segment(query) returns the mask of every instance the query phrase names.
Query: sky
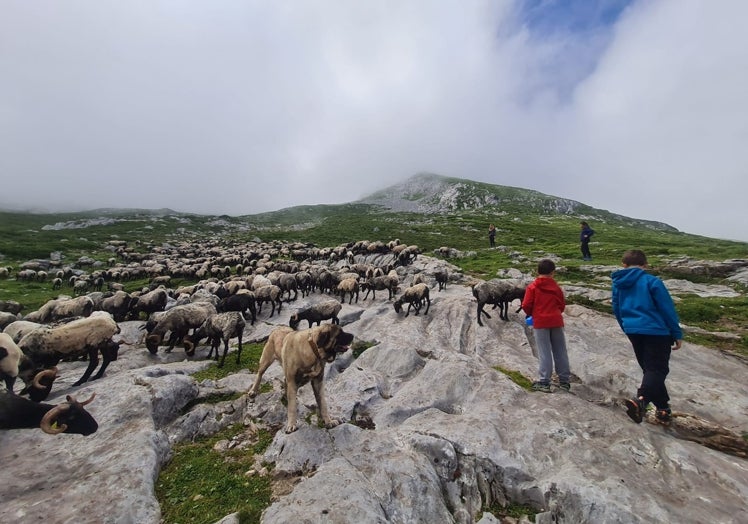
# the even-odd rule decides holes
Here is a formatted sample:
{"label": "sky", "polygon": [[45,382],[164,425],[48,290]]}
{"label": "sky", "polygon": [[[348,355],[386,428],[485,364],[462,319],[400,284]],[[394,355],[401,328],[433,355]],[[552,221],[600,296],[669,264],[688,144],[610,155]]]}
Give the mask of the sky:
{"label": "sky", "polygon": [[168,208],[191,213],[244,215],[308,204],[334,204],[354,201],[422,172],[536,190],[635,218],[665,222],[684,232],[748,242],[748,2],[741,0],[359,0],[200,0],[0,0],[0,208],[64,211],[100,208]]}

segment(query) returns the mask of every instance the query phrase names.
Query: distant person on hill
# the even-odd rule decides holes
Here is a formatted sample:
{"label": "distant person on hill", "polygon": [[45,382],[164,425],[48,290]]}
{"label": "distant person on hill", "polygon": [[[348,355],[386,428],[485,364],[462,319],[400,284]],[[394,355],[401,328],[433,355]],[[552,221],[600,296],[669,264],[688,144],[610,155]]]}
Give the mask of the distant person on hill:
{"label": "distant person on hill", "polygon": [[488,233],[489,239],[490,247],[495,247],[495,243],[496,229],[494,224],[490,224]]}
{"label": "distant person on hill", "polygon": [[643,372],[643,377],[636,397],[626,401],[627,414],[635,423],[641,423],[648,404],[653,403],[656,409],[654,418],[663,423],[671,422],[671,413],[665,380],[669,372],[669,362],[671,351],[680,349],[682,344],[682,333],[679,323],[679,319],[671,297],[663,282],[658,278],[645,272],[647,261],[645,253],[639,250],[627,250],[622,257],[623,269],[612,272],[612,306],[615,317],[632,344],[637,361]]}
{"label": "distant person on hill", "polygon": [[562,314],[565,308],[565,298],[562,290],[553,277],[555,272],[555,263],[549,259],[543,259],[538,264],[537,270],[538,276],[527,288],[521,306],[524,311],[532,320],[539,362],[539,379],[532,384],[532,390],[551,393],[550,382],[554,366],[559,379],[559,387],[566,391],[570,391],[570,368],[566,345],[564,329],[564,323]]}
{"label": "distant person on hill", "polygon": [[589,248],[589,243],[591,236],[596,232],[592,229],[585,220],[580,223],[581,230],[580,237],[581,249],[583,260],[589,261],[593,259],[592,258]]}

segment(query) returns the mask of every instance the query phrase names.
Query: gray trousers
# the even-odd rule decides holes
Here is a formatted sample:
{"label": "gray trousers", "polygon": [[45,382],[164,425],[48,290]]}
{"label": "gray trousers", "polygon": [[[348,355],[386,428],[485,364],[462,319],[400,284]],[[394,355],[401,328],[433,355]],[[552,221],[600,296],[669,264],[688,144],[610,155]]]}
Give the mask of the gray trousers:
{"label": "gray trousers", "polygon": [[546,328],[534,329],[535,340],[536,340],[539,363],[539,382],[549,384],[550,382],[554,366],[560,382],[570,383],[570,368],[566,345],[564,327],[558,327],[556,328]]}

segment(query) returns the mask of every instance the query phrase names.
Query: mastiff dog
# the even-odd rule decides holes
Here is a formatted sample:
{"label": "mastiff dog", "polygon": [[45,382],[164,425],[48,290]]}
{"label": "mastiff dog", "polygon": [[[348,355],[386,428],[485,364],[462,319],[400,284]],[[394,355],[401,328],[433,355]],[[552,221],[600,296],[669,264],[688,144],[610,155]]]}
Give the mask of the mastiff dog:
{"label": "mastiff dog", "polygon": [[297,429],[297,389],[310,381],[315,396],[318,415],[323,421],[327,429],[339,425],[342,421],[330,417],[325,397],[323,383],[326,362],[333,362],[337,355],[348,350],[354,338],[352,334],[346,332],[337,324],[325,324],[296,332],[286,326],[275,329],[270,335],[263,349],[255,382],[248,392],[250,397],[257,396],[262,376],[275,359],[279,361],[283,369],[287,402],[287,424],[284,432],[291,433]]}

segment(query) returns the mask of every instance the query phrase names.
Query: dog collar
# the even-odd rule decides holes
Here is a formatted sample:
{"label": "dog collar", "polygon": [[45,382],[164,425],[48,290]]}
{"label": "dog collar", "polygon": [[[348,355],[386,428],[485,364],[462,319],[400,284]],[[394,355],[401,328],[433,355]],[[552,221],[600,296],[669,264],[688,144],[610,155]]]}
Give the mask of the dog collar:
{"label": "dog collar", "polygon": [[311,333],[308,338],[308,341],[311,348],[317,359],[321,360],[325,360],[320,354],[318,346],[316,344],[312,338]]}

